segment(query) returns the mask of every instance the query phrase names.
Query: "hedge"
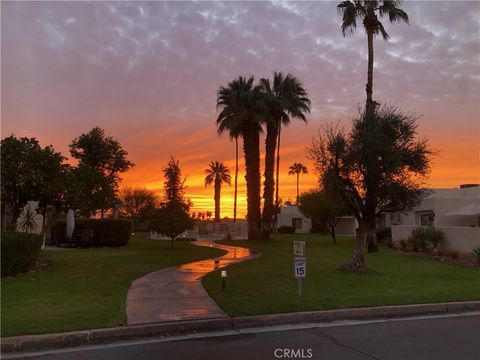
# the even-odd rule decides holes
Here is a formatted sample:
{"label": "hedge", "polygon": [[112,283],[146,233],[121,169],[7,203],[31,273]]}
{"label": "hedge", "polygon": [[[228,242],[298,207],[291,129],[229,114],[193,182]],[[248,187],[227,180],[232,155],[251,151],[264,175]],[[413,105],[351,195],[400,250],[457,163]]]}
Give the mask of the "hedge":
{"label": "hedge", "polygon": [[391,227],[387,227],[385,228],[381,228],[376,230],[376,237],[378,242],[386,245],[390,245],[392,242],[392,238]]}
{"label": "hedge", "polygon": [[43,241],[41,236],[37,234],[30,234],[18,232],[1,232],[1,276],[14,276],[18,274],[27,272],[36,262],[40,253],[42,242]]}
{"label": "hedge", "polygon": [[287,226],[283,225],[283,226],[278,227],[277,232],[283,234],[295,234],[295,228],[292,226]]}
{"label": "hedge", "polygon": [[[56,245],[60,245],[68,243],[76,243],[83,246],[105,246],[110,247],[125,246],[129,240],[132,232],[133,224],[131,220],[125,219],[87,219],[79,218],[75,220],[75,227],[73,237],[71,241],[66,240],[66,220],[59,220],[51,229],[51,233],[52,243]],[[91,231],[91,238],[86,242],[82,242],[82,230]]]}

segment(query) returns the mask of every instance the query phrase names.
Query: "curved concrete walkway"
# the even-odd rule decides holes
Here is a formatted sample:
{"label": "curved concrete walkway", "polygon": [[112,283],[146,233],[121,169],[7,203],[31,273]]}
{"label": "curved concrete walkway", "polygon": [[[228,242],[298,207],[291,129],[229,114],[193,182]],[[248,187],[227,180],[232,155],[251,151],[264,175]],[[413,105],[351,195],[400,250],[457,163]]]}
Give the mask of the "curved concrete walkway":
{"label": "curved concrete walkway", "polygon": [[[199,240],[193,243],[199,246],[211,246],[228,251],[228,253],[220,257],[193,262],[176,267],[171,267],[153,272],[133,281],[128,292],[126,305],[127,321],[129,325],[184,320],[219,318],[227,316],[210,297],[201,284],[201,278],[208,273],[231,264],[241,262],[260,255],[249,249],[233,246],[221,245],[205,240]],[[217,259],[219,264],[214,264]]]}

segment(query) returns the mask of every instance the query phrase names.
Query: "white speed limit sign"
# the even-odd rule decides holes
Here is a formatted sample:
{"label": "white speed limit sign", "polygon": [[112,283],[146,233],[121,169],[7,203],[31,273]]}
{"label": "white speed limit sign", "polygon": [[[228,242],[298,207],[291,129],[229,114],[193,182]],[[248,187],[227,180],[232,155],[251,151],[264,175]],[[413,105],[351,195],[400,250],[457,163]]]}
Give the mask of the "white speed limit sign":
{"label": "white speed limit sign", "polygon": [[301,278],[305,278],[306,276],[306,262],[305,257],[295,257],[295,265],[294,269],[295,273],[295,278],[299,279]]}

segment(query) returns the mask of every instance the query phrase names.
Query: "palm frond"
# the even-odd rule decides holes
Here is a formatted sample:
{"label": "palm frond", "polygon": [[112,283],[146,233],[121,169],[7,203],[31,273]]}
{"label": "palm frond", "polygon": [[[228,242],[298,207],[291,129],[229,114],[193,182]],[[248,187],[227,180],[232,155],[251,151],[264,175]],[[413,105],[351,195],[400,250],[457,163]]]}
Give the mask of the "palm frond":
{"label": "palm frond", "polygon": [[355,30],[357,25],[356,21],[358,14],[358,7],[353,3],[347,0],[342,2],[337,6],[337,10],[342,16],[342,23],[341,28],[344,36],[351,35]]}
{"label": "palm frond", "polygon": [[222,162],[215,161],[214,163],[213,161],[209,164],[209,168],[205,169],[205,174],[207,175],[205,178],[205,186],[210,185],[219,180],[221,183],[226,183],[229,185],[231,184],[231,180],[230,171],[226,165]]}
{"label": "palm frond", "polygon": [[379,20],[377,24],[376,34],[381,33],[384,40],[388,40],[389,36],[389,35],[386,31],[383,25]]}

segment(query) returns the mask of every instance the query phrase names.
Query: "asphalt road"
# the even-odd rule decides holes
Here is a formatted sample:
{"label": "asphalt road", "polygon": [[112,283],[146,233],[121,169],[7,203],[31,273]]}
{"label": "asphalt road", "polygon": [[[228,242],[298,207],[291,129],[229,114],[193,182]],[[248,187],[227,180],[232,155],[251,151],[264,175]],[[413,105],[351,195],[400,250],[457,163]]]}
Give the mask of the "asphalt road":
{"label": "asphalt road", "polygon": [[258,329],[247,330],[241,333],[233,332],[229,335],[219,335],[212,337],[196,338],[186,337],[174,340],[152,340],[126,344],[115,344],[72,350],[65,352],[45,353],[23,358],[28,359],[55,360],[171,360],[189,360],[194,359],[219,360],[291,359],[352,360],[377,359],[396,360],[439,360],[443,359],[454,360],[480,360],[480,314],[475,315],[461,315],[438,317],[356,322],[342,322],[334,324],[319,324],[316,328],[293,329],[282,328]]}

